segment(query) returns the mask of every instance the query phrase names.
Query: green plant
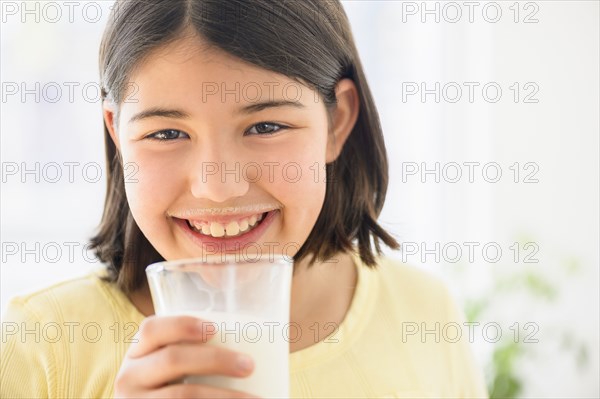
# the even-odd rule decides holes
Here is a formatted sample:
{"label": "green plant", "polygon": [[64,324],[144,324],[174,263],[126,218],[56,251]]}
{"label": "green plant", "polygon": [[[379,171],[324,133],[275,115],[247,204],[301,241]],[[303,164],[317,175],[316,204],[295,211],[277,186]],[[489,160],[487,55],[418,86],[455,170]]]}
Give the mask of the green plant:
{"label": "green plant", "polygon": [[[505,306],[511,296],[518,296],[520,301],[526,301],[531,307],[546,308],[560,299],[560,284],[577,275],[581,268],[580,262],[576,258],[570,257],[560,263],[562,273],[556,282],[551,280],[544,269],[540,268],[539,264],[494,266],[494,282],[491,289],[483,296],[465,301],[465,314],[469,322],[495,319],[494,308]],[[527,340],[514,338],[516,334],[522,339],[531,331],[525,331],[519,323],[519,331],[505,337],[495,344],[485,366],[490,398],[517,398],[528,385],[519,371],[519,364],[529,356],[535,356],[542,346],[533,346]],[[576,334],[564,327],[560,327],[556,334],[544,336],[550,339],[559,339],[562,350],[573,359],[580,370],[584,370],[589,362],[589,349],[585,343],[577,339]],[[453,266],[456,276],[459,280],[467,272],[464,264]],[[530,310],[523,307],[521,317],[527,317]],[[523,240],[522,245],[532,240]],[[514,314],[519,318],[519,309]]]}

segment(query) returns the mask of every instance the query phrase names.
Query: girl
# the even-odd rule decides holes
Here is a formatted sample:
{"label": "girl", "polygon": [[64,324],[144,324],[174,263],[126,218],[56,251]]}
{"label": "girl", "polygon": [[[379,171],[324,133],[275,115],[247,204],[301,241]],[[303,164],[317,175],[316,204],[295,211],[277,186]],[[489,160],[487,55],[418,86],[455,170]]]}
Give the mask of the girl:
{"label": "girl", "polygon": [[107,197],[99,233],[91,240],[98,257],[106,266],[106,271],[60,284],[11,302],[3,326],[2,397],[251,397],[252,392],[234,392],[203,385],[178,383],[186,375],[219,374],[242,378],[252,373],[254,360],[243,354],[204,344],[210,335],[194,317],[156,317],[144,274],[145,266],[156,261],[198,257],[206,253],[278,253],[294,256],[291,319],[299,328],[290,345],[291,397],[483,397],[487,395],[463,334],[446,334],[448,325],[460,331],[462,316],[442,283],[429,275],[381,257],[380,242],[397,249],[399,244],[377,222],[387,189],[387,160],[379,120],[343,9],[338,1],[308,0],[281,3],[267,0],[124,0],[117,3],[101,44],[100,61],[108,175]]}

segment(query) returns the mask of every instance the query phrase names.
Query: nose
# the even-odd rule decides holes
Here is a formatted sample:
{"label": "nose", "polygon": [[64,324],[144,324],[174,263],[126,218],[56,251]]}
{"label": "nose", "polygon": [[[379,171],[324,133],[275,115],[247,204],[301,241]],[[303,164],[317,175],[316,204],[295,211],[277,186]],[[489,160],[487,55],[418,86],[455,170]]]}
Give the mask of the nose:
{"label": "nose", "polygon": [[228,199],[245,195],[249,189],[249,182],[244,177],[242,171],[243,166],[240,158],[236,158],[229,150],[227,153],[227,157],[223,157],[225,151],[214,148],[213,150],[207,151],[196,152],[194,156],[196,158],[192,164],[190,183],[191,192],[194,197],[206,199],[216,202],[224,202]]}

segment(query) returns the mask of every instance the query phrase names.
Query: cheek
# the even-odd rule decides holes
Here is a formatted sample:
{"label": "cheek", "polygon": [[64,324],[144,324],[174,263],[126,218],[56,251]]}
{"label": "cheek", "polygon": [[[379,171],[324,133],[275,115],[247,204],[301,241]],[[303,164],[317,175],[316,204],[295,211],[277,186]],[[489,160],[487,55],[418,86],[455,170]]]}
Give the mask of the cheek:
{"label": "cheek", "polygon": [[317,141],[318,142],[306,143],[300,147],[290,148],[287,152],[283,151],[279,154],[278,168],[274,170],[275,181],[269,185],[271,194],[285,206],[282,214],[282,224],[281,239],[297,244],[299,248],[305,241],[313,227],[319,215],[323,205],[326,191],[325,172],[325,142]]}
{"label": "cheek", "polygon": [[290,181],[282,184],[279,191],[283,193],[280,201],[284,204],[282,237],[297,244],[298,249],[306,240],[317,220],[322,208],[324,202],[326,190],[326,186],[323,180],[315,180],[312,171],[306,170],[309,172],[298,181]]}
{"label": "cheek", "polygon": [[[180,192],[182,183],[181,176],[180,163],[166,157],[158,156],[132,151],[123,151],[123,159],[126,173],[125,182],[125,189],[131,212],[142,231],[148,236],[152,236],[152,231],[158,228],[164,228],[166,219],[164,215],[175,195]],[[126,175],[129,167],[129,176]]]}

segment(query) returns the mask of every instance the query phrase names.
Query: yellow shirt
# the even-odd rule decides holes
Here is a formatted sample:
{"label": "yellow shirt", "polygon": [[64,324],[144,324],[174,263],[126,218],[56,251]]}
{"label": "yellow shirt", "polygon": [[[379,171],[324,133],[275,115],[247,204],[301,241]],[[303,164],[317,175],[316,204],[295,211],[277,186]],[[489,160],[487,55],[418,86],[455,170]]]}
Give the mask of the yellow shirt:
{"label": "yellow shirt", "polygon": [[[464,318],[442,281],[428,273],[383,257],[375,270],[367,269],[356,256],[359,274],[355,293],[348,313],[334,334],[312,346],[290,354],[291,398],[361,397],[374,398],[460,398],[467,397],[488,398],[483,378],[469,349],[468,330],[463,324]],[[0,397],[53,398],[112,398],[114,379],[133,336],[144,317],[116,287],[100,280],[98,273],[64,282],[29,295],[16,298],[10,302],[3,322],[0,355]]]}

